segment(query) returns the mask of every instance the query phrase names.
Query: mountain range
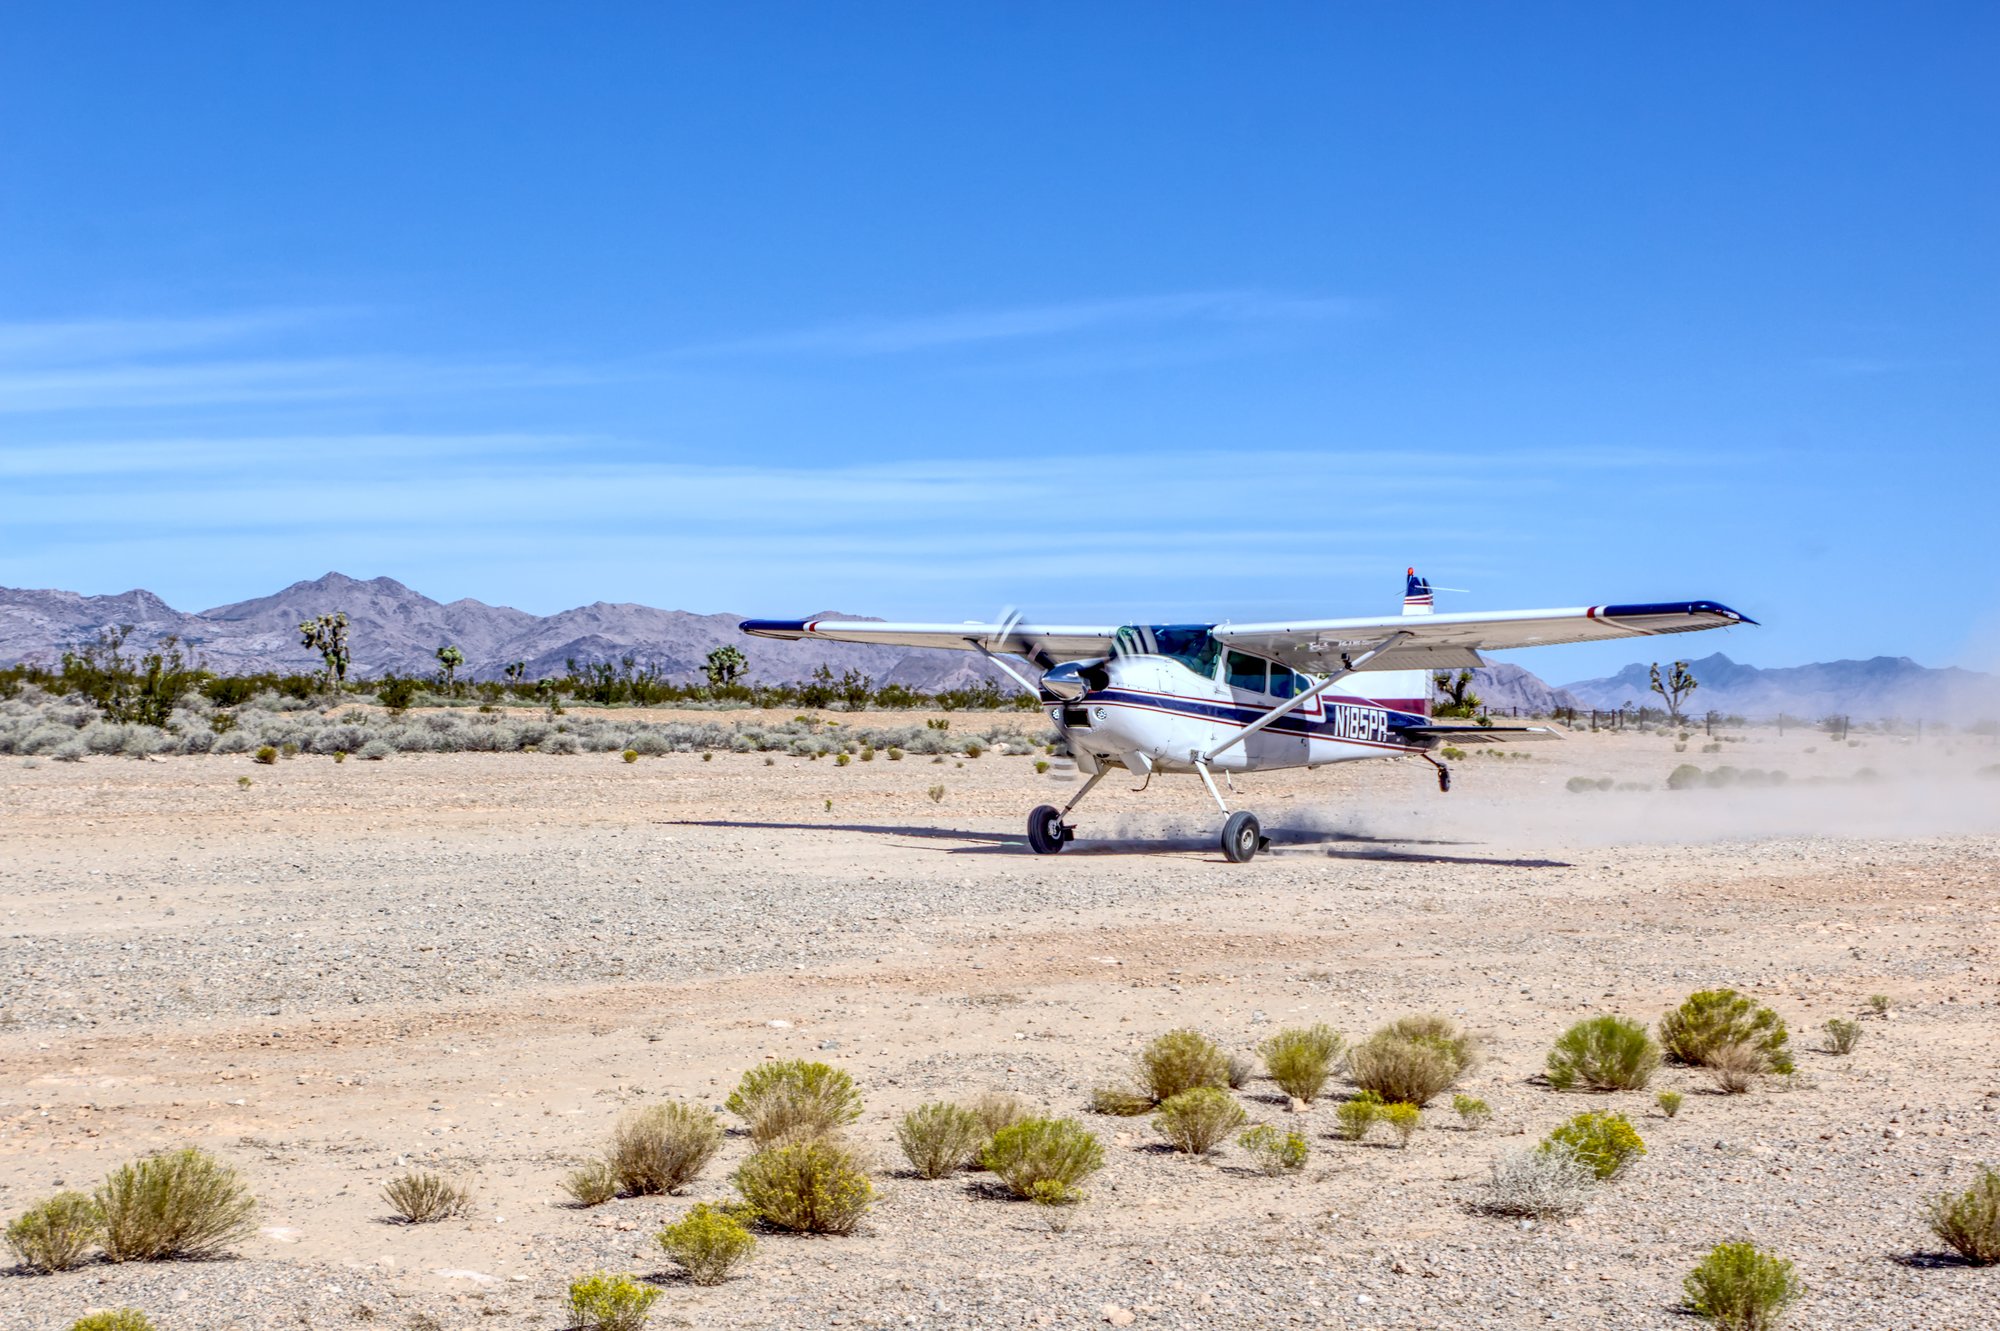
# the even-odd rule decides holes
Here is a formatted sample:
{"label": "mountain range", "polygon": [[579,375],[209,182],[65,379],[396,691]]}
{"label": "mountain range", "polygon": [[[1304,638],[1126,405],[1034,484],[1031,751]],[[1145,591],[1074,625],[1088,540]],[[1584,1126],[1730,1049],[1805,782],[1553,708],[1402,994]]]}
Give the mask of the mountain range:
{"label": "mountain range", "polygon": [[497,680],[510,662],[524,662],[528,679],[563,674],[568,661],[615,661],[627,655],[678,683],[697,681],[711,649],[734,644],[746,656],[754,681],[801,681],[824,663],[837,674],[851,668],[871,676],[877,685],[896,683],[931,692],[1005,676],[966,654],[851,644],[750,639],[739,633],[737,614],[701,615],[628,603],[597,602],[544,617],[471,599],[440,603],[386,576],[362,581],[336,572],[292,585],[272,595],[192,613],[176,610],[148,590],[92,597],[64,591],[0,588],[0,664],[59,661],[62,651],[116,625],[132,625],[130,642],[149,644],[171,633],[195,650],[207,668],[221,673],[306,672],[320,668],[318,655],[300,641],[300,621],[337,610],[348,615],[351,673],[358,677],[435,674],[437,648],[455,644],[466,658],[461,676]]}
{"label": "mountain range", "polygon": [[[821,664],[929,692],[1005,677],[986,662],[963,653],[851,644],[750,639],[739,633],[735,614],[702,615],[629,603],[598,602],[546,616],[467,599],[442,604],[384,576],[364,581],[330,572],[267,596],[197,612],[179,611],[148,590],[93,596],[58,590],[0,589],[0,665],[57,661],[64,650],[116,625],[130,625],[135,645],[175,634],[218,673],[316,670],[318,655],[301,645],[297,625],[309,617],[340,610],[349,616],[353,674],[433,674],[439,646],[457,645],[471,678],[498,679],[508,663],[524,662],[529,679],[562,674],[568,661],[614,661],[627,655],[678,682],[698,681],[710,650],[732,644],[745,654],[754,681],[801,681]],[[1742,665],[1719,653],[1690,663],[1700,686],[1688,705],[1697,715],[1710,709],[1760,718],[1776,715],[1977,719],[2000,714],[2000,679],[1974,671],[1925,668],[1906,658],[1882,657],[1771,669]],[[1476,674],[1474,689],[1493,711],[1547,712],[1562,707],[1613,709],[1625,704],[1656,705],[1646,663],[1636,663],[1612,676],[1554,688],[1518,665],[1496,661]]]}
{"label": "mountain range", "polygon": [[[1687,663],[1699,686],[1685,705],[1693,716],[1712,710],[1763,719],[1782,713],[1810,718],[1839,714],[1859,719],[1991,719],[2000,716],[2000,677],[1961,668],[1926,668],[1905,657],[1880,657],[1775,668],[1754,668],[1717,653]],[[1583,707],[1611,710],[1625,704],[1658,706],[1660,698],[1650,691],[1650,663],[1634,663],[1611,677],[1575,682],[1564,687]]]}

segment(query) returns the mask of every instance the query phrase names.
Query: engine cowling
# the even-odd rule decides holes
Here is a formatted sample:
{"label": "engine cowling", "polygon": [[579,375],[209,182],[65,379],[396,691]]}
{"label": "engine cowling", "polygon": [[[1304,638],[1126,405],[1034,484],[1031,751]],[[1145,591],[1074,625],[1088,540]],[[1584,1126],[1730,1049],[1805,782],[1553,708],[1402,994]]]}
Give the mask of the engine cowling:
{"label": "engine cowling", "polygon": [[1093,690],[1107,688],[1109,680],[1101,661],[1062,662],[1044,673],[1040,682],[1042,690],[1055,699],[1066,702],[1077,702]]}

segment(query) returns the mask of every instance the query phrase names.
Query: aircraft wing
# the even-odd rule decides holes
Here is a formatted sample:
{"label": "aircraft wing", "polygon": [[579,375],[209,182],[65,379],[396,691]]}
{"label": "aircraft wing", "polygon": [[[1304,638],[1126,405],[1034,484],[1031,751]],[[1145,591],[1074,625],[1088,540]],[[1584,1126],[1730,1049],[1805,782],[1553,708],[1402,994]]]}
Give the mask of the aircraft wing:
{"label": "aircraft wing", "polygon": [[934,624],[823,620],[743,620],[740,631],[753,636],[780,639],[812,639],[911,647],[977,650],[1019,655],[1051,665],[1063,661],[1110,657],[1116,626],[1056,626],[990,623]]}
{"label": "aircraft wing", "polygon": [[1403,643],[1365,662],[1365,672],[1483,665],[1482,651],[1629,638],[1726,627],[1757,622],[1715,601],[1691,601],[1480,613],[1456,613],[1219,625],[1211,631],[1223,643],[1278,660],[1298,670],[1319,674],[1340,668],[1342,654],[1358,655],[1396,634],[1408,634]]}

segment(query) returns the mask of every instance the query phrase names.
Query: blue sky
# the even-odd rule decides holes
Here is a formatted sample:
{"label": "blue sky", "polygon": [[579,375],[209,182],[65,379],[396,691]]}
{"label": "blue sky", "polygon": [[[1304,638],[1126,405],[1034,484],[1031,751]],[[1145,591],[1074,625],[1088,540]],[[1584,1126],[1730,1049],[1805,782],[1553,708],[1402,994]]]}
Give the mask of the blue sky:
{"label": "blue sky", "polygon": [[[1995,516],[2000,202],[1999,10],[1990,5],[1395,6],[1375,5],[214,5],[8,5],[0,36],[0,584],[109,592],[143,585],[190,609],[246,598],[331,569],[545,612],[597,599],[780,616],[832,607],[891,617],[1187,620],[1392,611],[1414,561],[1464,610],[1696,596],[1726,600],[1767,625],[1687,642],[1763,665],[1883,653],[1989,668],[2000,662]],[[1615,645],[1520,658],[1558,681],[1614,669],[1637,654]]]}

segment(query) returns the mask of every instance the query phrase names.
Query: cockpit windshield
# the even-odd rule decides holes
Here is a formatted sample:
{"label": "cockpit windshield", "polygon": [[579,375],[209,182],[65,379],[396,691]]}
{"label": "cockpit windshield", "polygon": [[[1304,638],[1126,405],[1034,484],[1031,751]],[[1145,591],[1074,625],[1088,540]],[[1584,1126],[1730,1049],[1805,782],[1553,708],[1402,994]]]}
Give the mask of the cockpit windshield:
{"label": "cockpit windshield", "polygon": [[1114,652],[1119,655],[1156,655],[1171,658],[1200,676],[1213,678],[1222,647],[1211,635],[1207,625],[1135,625],[1118,628],[1114,641]]}

